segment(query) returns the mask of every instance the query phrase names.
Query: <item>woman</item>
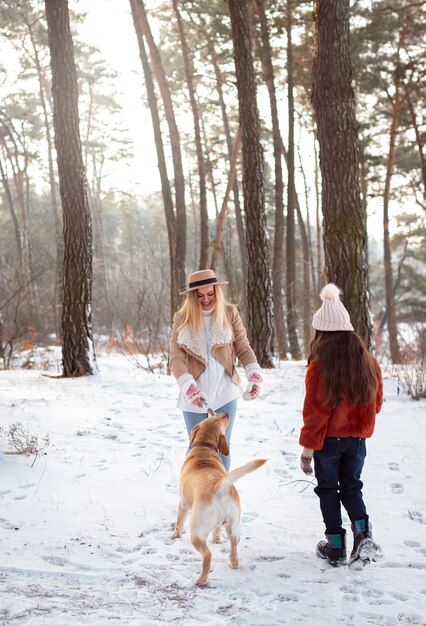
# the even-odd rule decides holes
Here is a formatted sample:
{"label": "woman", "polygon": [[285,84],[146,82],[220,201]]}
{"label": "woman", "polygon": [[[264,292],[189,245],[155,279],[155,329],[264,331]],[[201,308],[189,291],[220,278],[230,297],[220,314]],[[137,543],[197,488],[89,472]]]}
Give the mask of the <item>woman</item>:
{"label": "woman", "polygon": [[316,333],[311,343],[306,376],[306,393],[303,410],[303,424],[299,441],[304,447],[301,458],[301,468],[307,475],[312,473],[311,462],[313,456],[317,485],[316,489],[325,526],[326,541],[318,542],[316,555],[327,560],[334,566],[346,563],[346,552],[345,531],[342,526],[341,503],[346,510],[352,523],[354,542],[348,565],[353,569],[360,568],[375,557],[379,549],[372,538],[371,527],[362,494],[361,474],[366,454],[366,439],[373,434],[376,415],[381,409],[383,398],[382,379],[379,365],[366,348],[361,338],[353,331],[348,312],[339,298],[339,289],[331,283],[321,291],[322,306],[314,315],[312,324]]}
{"label": "woman", "polygon": [[[187,295],[184,304],[174,316],[170,348],[170,368],[177,381],[180,390],[178,402],[178,407],[182,409],[187,430],[189,436],[193,427],[207,417],[207,409],[229,413],[229,423],[226,434],[229,447],[240,391],[241,380],[236,369],[236,357],[245,369],[248,385],[243,397],[249,401],[258,397],[262,380],[261,371],[255,355],[248,342],[247,335],[239,314],[235,306],[226,302],[221,287],[228,282],[219,282],[211,268],[191,273],[188,278],[188,288],[179,295]],[[230,455],[226,456],[221,455],[226,471],[230,466]]]}

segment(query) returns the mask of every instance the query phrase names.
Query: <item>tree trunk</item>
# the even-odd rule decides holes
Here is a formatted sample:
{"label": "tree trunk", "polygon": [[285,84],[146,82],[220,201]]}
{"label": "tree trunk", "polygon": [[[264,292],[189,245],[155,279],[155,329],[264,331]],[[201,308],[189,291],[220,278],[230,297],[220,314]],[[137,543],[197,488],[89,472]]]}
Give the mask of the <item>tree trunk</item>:
{"label": "tree trunk", "polygon": [[199,178],[199,199],[200,221],[200,254],[199,269],[207,269],[208,265],[210,242],[207,203],[206,178],[205,164],[202,146],[200,128],[200,118],[195,93],[193,74],[194,74],[182,19],[178,8],[178,4],[177,0],[172,0],[175,14],[177,19],[183,57],[185,74],[189,95],[194,124],[194,135],[197,159]]}
{"label": "tree trunk", "polygon": [[293,60],[292,37],[292,0],[287,0],[287,53],[288,117],[288,190],[286,244],[286,265],[287,269],[286,286],[287,316],[287,329],[291,354],[294,359],[301,359],[300,349],[297,330],[298,326],[298,321],[296,291],[296,261],[295,238],[295,211],[296,197],[294,164],[294,107],[293,84]]}
{"label": "tree trunk", "polygon": [[97,371],[92,331],[92,228],[87,195],[87,183],[83,163],[79,127],[77,81],[69,19],[68,0],[45,0],[49,44],[51,59],[55,138],[64,222],[64,276],[62,322],[62,333],[63,375],[69,377],[93,374]]}
{"label": "tree trunk", "polygon": [[397,364],[401,362],[401,356],[398,341],[398,335],[395,311],[394,285],[389,228],[389,209],[391,182],[395,162],[396,144],[396,140],[398,129],[401,104],[402,72],[402,68],[400,64],[400,51],[405,39],[407,32],[407,23],[405,22],[400,34],[396,60],[396,66],[393,74],[395,93],[392,103],[391,114],[391,124],[389,134],[389,146],[386,173],[383,202],[383,227],[384,237],[383,241],[384,249],[384,272],[386,299],[387,324],[389,336],[389,344],[392,363]]}
{"label": "tree trunk", "polygon": [[309,242],[306,227],[303,218],[299,203],[296,203],[296,208],[300,235],[302,244],[303,264],[303,343],[305,356],[308,356],[311,334],[311,318],[310,301],[311,297],[310,278],[310,272],[311,268]]}
{"label": "tree trunk", "polygon": [[227,207],[230,195],[236,175],[237,163],[241,148],[241,132],[239,128],[236,137],[229,169],[227,187],[221,209],[217,219],[216,232],[216,236],[213,248],[210,266],[211,269],[216,270],[218,257],[222,248],[222,243]]}
{"label": "tree trunk", "polygon": [[322,210],[324,218],[324,235],[325,267],[328,280],[337,284],[343,290],[343,301],[349,312],[354,329],[364,340],[368,347],[372,346],[372,331],[371,318],[368,306],[365,221],[360,194],[358,145],[354,95],[351,84],[351,64],[349,52],[349,0],[315,0],[315,40],[312,101],[316,118],[320,151],[320,165],[322,177]]}
{"label": "tree trunk", "polygon": [[152,74],[146,51],[143,37],[136,14],[135,6],[135,0],[130,0],[131,7],[134,25],[139,47],[140,56],[144,74],[148,103],[150,110],[157,155],[159,172],[160,176],[163,201],[168,237],[170,268],[170,322],[172,322],[173,316],[178,307],[178,286],[176,262],[176,219],[170,185],[168,177],[163,141],[161,131],[160,119]]}
{"label": "tree trunk", "polygon": [[242,136],[243,168],[243,180],[248,276],[247,292],[248,302],[248,334],[250,342],[262,367],[273,367],[273,306],[271,272],[265,211],[263,158],[263,151],[260,139],[260,122],[256,99],[256,84],[252,53],[252,44],[248,13],[247,0],[228,0],[231,22],[239,104],[239,113]]}
{"label": "tree trunk", "polygon": [[[3,166],[2,158],[0,158],[0,170],[2,181],[10,211],[16,241],[17,245],[18,256],[20,265],[20,272],[22,275],[22,258],[21,241],[19,225],[16,211],[10,187],[5,168]],[[0,138],[0,143],[3,143],[3,138]]]}
{"label": "tree trunk", "polygon": [[[246,253],[244,222],[240,204],[239,187],[237,178],[236,176],[233,186],[233,194],[237,231],[240,251],[243,289],[243,300],[244,304],[243,308],[245,313],[247,299],[247,289],[248,275]],[[228,156],[230,163],[232,156],[232,140],[223,92],[223,81],[220,70],[214,47],[211,41],[209,43],[209,51],[215,74],[216,84],[219,100],[228,152]]]}
{"label": "tree trunk", "polygon": [[418,146],[418,152],[421,171],[421,177],[423,188],[423,197],[426,202],[426,156],[424,152],[424,145],[426,140],[424,135],[421,131],[418,120],[416,118],[416,114],[411,96],[407,87],[406,89],[405,97],[407,102],[408,108],[409,117],[413,128],[415,133],[417,148]]}
{"label": "tree trunk", "polygon": [[285,228],[284,221],[284,188],[282,166],[282,138],[279,124],[278,109],[275,86],[274,72],[267,20],[263,0],[255,0],[261,31],[261,59],[264,78],[268,90],[271,114],[275,172],[275,220],[274,237],[273,260],[272,268],[275,330],[276,341],[279,357],[282,359],[286,358],[287,350],[286,326],[284,316],[283,287],[283,275],[284,257],[283,253]]}
{"label": "tree trunk", "polygon": [[169,130],[173,165],[174,169],[176,220],[176,249],[175,256],[176,260],[177,282],[179,291],[184,291],[186,282],[185,266],[186,250],[186,217],[185,194],[185,186],[180,145],[180,140],[169,87],[160,55],[152,34],[145,9],[143,0],[132,0],[132,4],[139,27],[149,47],[153,72],[159,87],[164,106],[165,115]]}
{"label": "tree trunk", "polygon": [[323,283],[323,272],[324,274],[322,259],[323,252],[322,239],[322,230],[321,207],[320,195],[319,166],[318,162],[319,160],[317,146],[317,139],[315,136],[314,143],[314,152],[315,168],[314,177],[315,199],[316,204],[315,207],[316,229],[316,262],[317,266],[316,271],[316,292],[318,295],[318,301],[321,286]]}
{"label": "tree trunk", "polygon": [[61,315],[60,310],[62,298],[63,270],[63,256],[64,252],[62,230],[62,224],[60,214],[60,210],[57,196],[56,181],[54,168],[53,147],[51,124],[45,95],[46,85],[45,76],[39,56],[39,52],[37,47],[32,28],[32,24],[26,23],[29,32],[34,54],[34,62],[39,83],[40,102],[42,107],[47,146],[50,197],[54,228],[56,250],[55,281],[53,309],[53,323],[57,337],[60,337],[61,327],[60,321]]}

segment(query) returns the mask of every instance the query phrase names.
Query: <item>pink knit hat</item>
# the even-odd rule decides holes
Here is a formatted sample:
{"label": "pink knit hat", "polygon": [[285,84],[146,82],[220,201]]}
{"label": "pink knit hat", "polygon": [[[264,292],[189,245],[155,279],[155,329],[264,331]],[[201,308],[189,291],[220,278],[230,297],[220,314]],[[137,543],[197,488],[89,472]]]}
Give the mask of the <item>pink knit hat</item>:
{"label": "pink knit hat", "polygon": [[322,331],[353,331],[354,329],[351,323],[348,311],[340,300],[340,291],[338,287],[332,283],[328,283],[321,291],[320,296],[323,302],[319,310],[314,314],[312,324],[314,329]]}

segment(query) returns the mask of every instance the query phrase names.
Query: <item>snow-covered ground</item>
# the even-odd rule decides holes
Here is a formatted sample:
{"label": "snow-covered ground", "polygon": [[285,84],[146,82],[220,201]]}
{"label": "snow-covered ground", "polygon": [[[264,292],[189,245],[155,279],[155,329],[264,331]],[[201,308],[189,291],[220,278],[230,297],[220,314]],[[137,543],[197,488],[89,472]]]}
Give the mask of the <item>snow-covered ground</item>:
{"label": "snow-covered ground", "polygon": [[304,389],[304,363],[283,363],[280,369],[265,372],[261,397],[254,402],[240,402],[232,444],[232,468],[256,457],[268,457],[268,464],[237,482],[242,504],[242,528],[239,570],[232,570],[228,564],[228,542],[213,546],[213,568],[207,588],[192,585],[201,561],[186,532],[180,540],[169,539],[177,508],[179,475],[187,443],[183,419],[176,405],[176,384],[170,376],[144,373],[119,356],[99,358],[100,375],[78,379],[55,379],[40,371],[0,371],[0,424],[4,427],[17,422],[41,440],[48,433],[51,445],[34,461],[34,457],[4,455],[9,448],[4,432],[0,439],[0,621],[1,625],[50,626],[102,626],[119,621],[121,625],[198,624],[338,626],[396,626],[426,623],[425,443],[426,401],[416,402],[398,395],[395,380],[385,379],[385,404],[370,442],[364,473],[364,493],[376,539],[382,546],[384,559],[359,572],[332,567],[315,556],[315,545],[324,532],[314,485],[300,470],[298,437]]}

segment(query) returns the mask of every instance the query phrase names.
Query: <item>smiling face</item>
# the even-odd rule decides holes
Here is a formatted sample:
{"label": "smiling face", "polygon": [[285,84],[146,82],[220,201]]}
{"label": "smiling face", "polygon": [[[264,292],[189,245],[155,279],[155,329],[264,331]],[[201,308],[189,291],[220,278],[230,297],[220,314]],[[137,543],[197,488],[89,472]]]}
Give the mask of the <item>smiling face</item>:
{"label": "smiling face", "polygon": [[197,295],[198,301],[200,306],[203,311],[207,311],[211,310],[214,306],[216,302],[215,290],[214,286],[204,286],[206,287],[201,287],[197,289]]}

